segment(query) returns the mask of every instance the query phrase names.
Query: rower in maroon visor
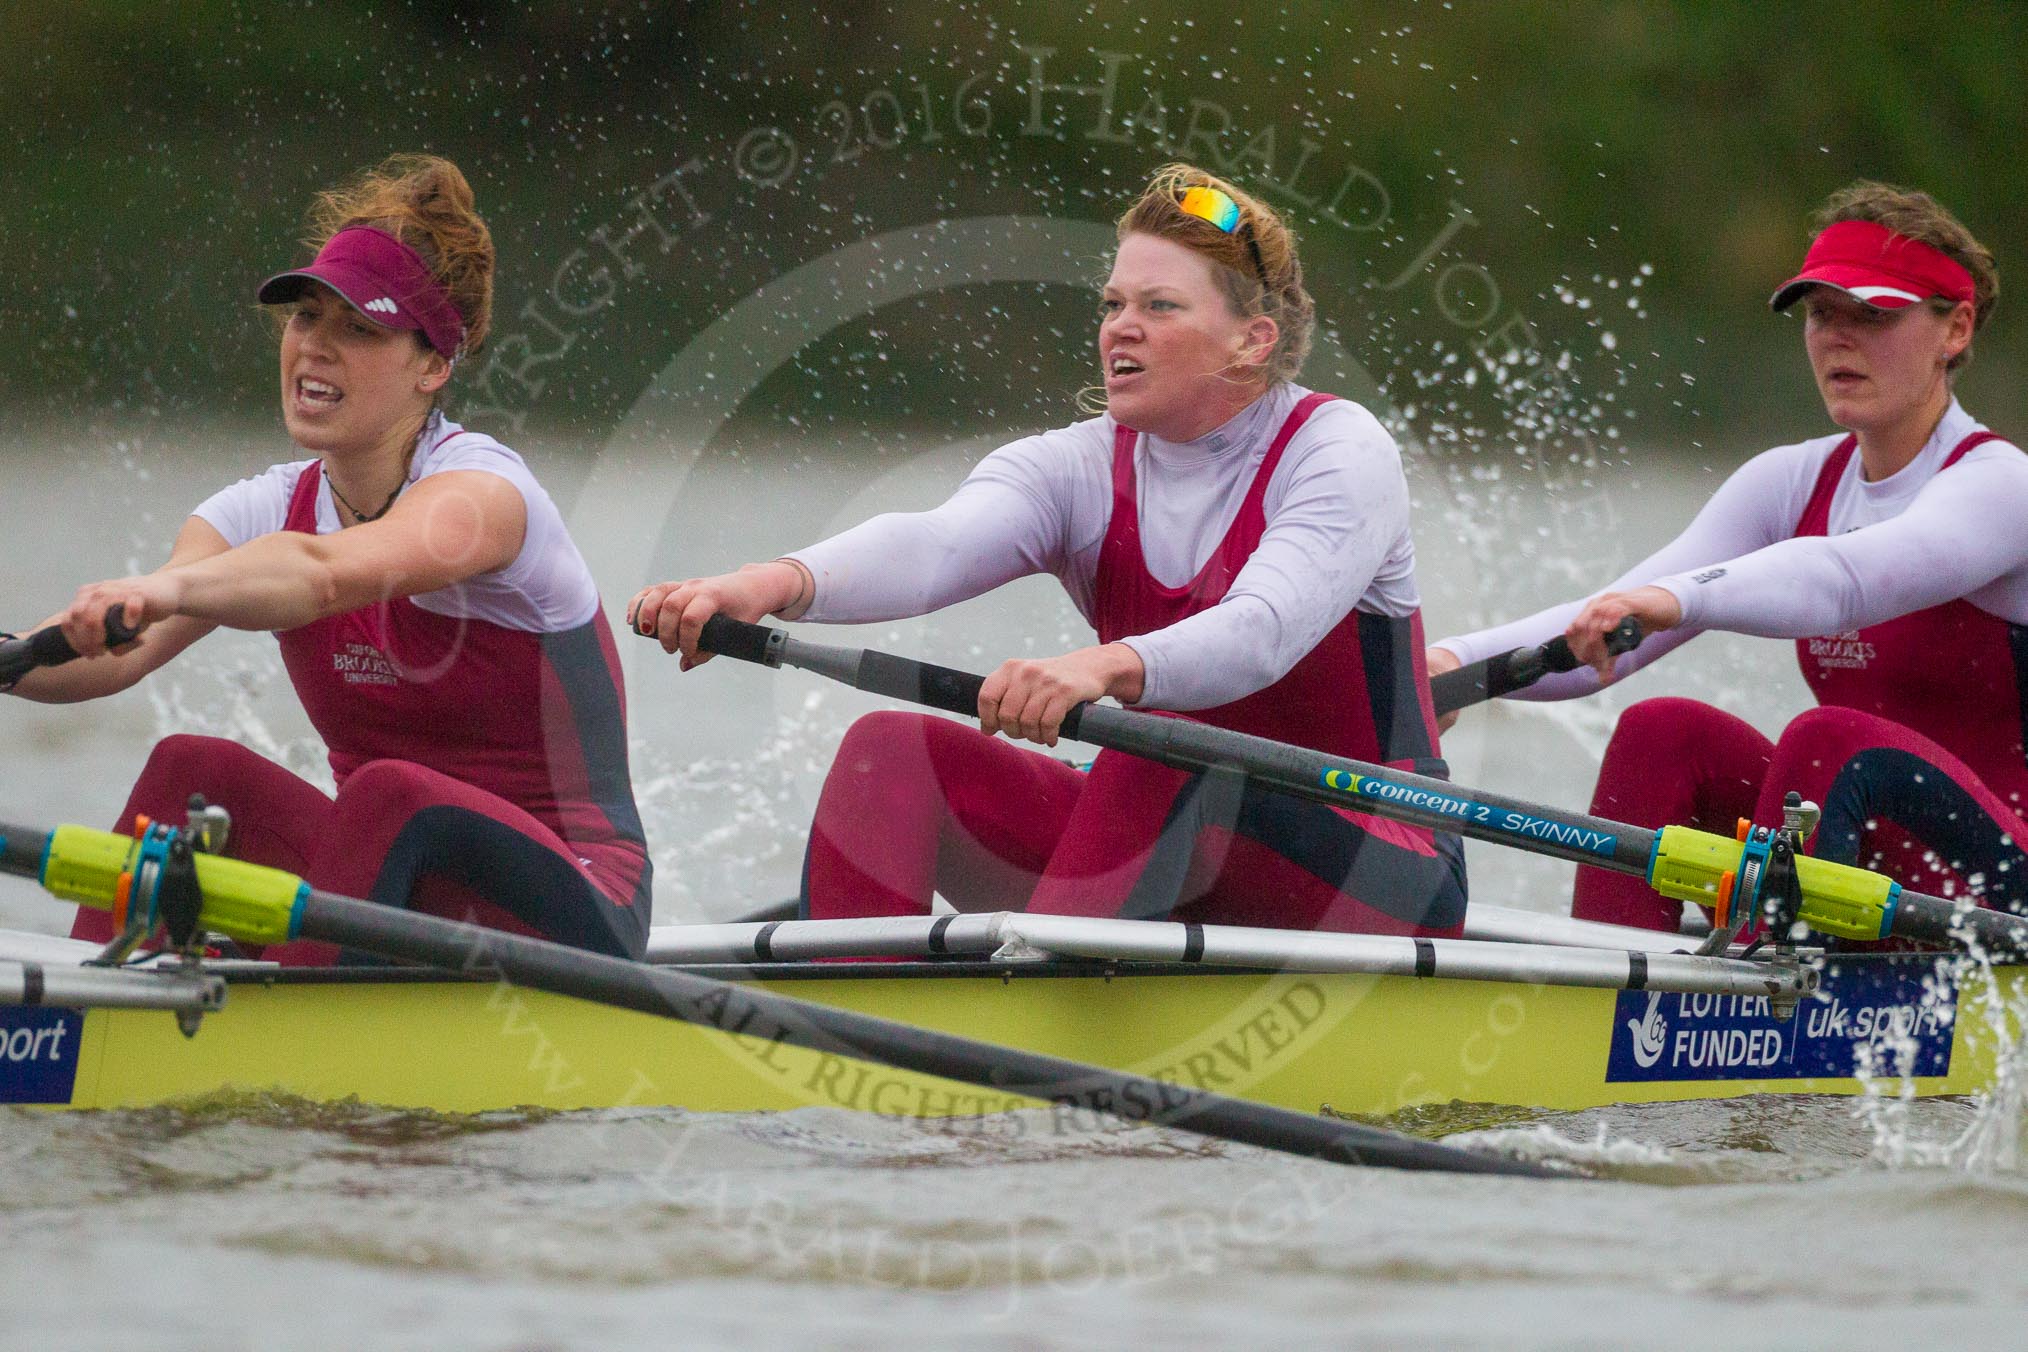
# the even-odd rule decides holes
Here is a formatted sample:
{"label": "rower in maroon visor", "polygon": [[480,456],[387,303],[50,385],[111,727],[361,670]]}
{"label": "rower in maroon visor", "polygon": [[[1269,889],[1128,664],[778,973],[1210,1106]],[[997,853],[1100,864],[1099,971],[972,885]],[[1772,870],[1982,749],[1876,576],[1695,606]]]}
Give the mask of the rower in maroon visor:
{"label": "rower in maroon visor", "polygon": [[[147,575],[87,584],[54,620],[84,660],[29,673],[12,693],[48,703],[86,700],[129,688],[219,626],[275,632],[290,681],[328,750],[336,797],[230,739],[173,734],[155,747],[119,819],[121,831],[140,815],[180,825],[193,792],[231,813],[228,854],[297,873],[317,888],[517,930],[606,953],[638,957],[646,947],[651,870],[630,785],[619,665],[594,583],[554,504],[515,451],[444,416],[440,402],[462,364],[484,343],[491,310],[494,250],[465,178],[448,160],[401,156],[318,199],[311,221],[321,246],[308,266],[267,279],[258,299],[279,309],[282,419],[299,455],[205,499],[183,525],[166,564]],[[329,945],[298,943],[267,950],[285,963],[330,961]],[[81,938],[110,938],[110,916],[86,908],[72,931]],[[139,632],[136,640],[107,651],[108,616]]]}

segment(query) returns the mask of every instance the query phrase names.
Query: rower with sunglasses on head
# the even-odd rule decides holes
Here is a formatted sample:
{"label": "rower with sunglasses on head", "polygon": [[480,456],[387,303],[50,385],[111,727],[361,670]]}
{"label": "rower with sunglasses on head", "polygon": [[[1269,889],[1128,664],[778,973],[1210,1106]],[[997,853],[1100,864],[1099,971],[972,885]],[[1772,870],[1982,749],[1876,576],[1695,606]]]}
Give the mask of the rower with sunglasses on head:
{"label": "rower with sunglasses on head", "polygon": [[[1578,697],[1655,660],[1706,629],[1794,639],[1803,674],[1821,706],[1796,717],[1773,744],[1738,717],[1690,699],[1652,698],[1626,710],[1606,750],[1591,811],[1651,828],[1680,823],[1729,834],[1738,818],[1776,825],[1789,790],[1823,806],[1814,854],[1880,870],[1922,892],[1978,896],[1986,905],[2028,910],[2028,755],[2028,455],[1975,420],[1954,397],[1954,383],[1998,294],[1992,255],[1929,195],[1862,181],[1832,196],[1801,270],[1772,296],[1777,311],[1801,304],[1805,349],[1830,421],[1845,430],[1765,452],[1735,471],[1680,536],[1594,596],[1475,634],[1440,640],[1429,656],[1432,673],[1562,634],[1587,667],[1541,681],[1517,698]],[[1630,876],[1579,869],[1573,911],[1581,918],[1675,930],[1681,909]],[[1616,661],[1605,653],[1603,636],[1632,615],[1650,637]]]}
{"label": "rower with sunglasses on head", "polygon": [[[226,853],[300,874],[319,888],[519,930],[611,954],[638,956],[646,946],[651,874],[629,780],[619,664],[594,584],[553,503],[515,452],[444,417],[439,404],[458,364],[485,340],[491,309],[495,250],[464,175],[446,159],[403,155],[318,199],[310,217],[320,247],[309,266],[267,279],[257,298],[285,310],[279,340],[282,416],[291,441],[308,454],[215,493],[183,524],[167,563],[153,574],[86,585],[54,620],[83,660],[27,673],[13,693],[49,703],[89,699],[125,690],[219,626],[275,631],[292,685],[329,752],[336,799],[233,740],[176,734],[156,745],[119,821],[126,830],[137,814],[180,825],[193,792],[231,813]],[[298,943],[268,949],[282,962],[329,961],[329,945]],[[82,908],[73,934],[109,939],[108,913]],[[119,616],[140,638],[107,653],[107,617]]]}
{"label": "rower with sunglasses on head", "polygon": [[1053,659],[1007,661],[989,676],[979,697],[979,729],[920,713],[876,712],[850,729],[822,790],[806,858],[804,908],[814,918],[927,913],[937,892],[959,908],[1440,935],[1460,932],[1466,899],[1459,840],[1104,751],[1084,774],[1056,758],[993,738],[997,731],[1052,747],[1071,706],[1102,697],[1337,754],[1443,774],[1425,676],[1407,492],[1396,444],[1366,408],[1295,384],[1315,321],[1290,232],[1265,205],[1197,168],[1169,165],[1121,217],[1097,335],[1106,398],[1104,415],[1006,445],[985,458],[945,504],[929,512],[880,516],[819,544],[721,576],[648,586],[629,605],[630,624],[694,666],[701,626],[712,614],[850,623],[923,615],[1036,572],[1058,577],[1099,641]]}

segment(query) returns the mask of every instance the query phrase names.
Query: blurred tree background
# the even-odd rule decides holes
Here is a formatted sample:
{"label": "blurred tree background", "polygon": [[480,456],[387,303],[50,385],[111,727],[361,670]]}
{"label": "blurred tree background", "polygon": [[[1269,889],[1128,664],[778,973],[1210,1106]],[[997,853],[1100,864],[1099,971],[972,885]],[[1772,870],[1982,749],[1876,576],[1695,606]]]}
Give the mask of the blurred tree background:
{"label": "blurred tree background", "polygon": [[[1950,205],[2011,271],[2023,267],[2028,181],[2019,173],[2028,6],[1853,0],[1840,4],[1291,0],[1276,6],[912,1],[841,4],[486,3],[482,0],[179,0],[11,0],[0,12],[0,325],[0,406],[12,417],[265,413],[272,405],[270,338],[250,299],[258,278],[301,259],[301,215],[314,191],[394,150],[432,149],[462,164],[496,232],[502,265],[494,352],[475,361],[465,399],[498,417],[596,436],[690,337],[768,280],[859,239],[941,219],[1005,213],[1109,221],[1150,166],[1174,155],[1212,163],[1266,194],[1298,228],[1323,319],[1425,440],[1471,449],[1534,437],[1542,446],[1761,445],[1823,430],[1793,321],[1768,315],[1765,296],[1798,263],[1812,209],[1830,190],[1861,175],[1924,187]],[[1090,301],[1057,287],[927,296],[813,344],[769,385],[769,405],[858,419],[1058,421],[1089,368]],[[1997,427],[2028,428],[2022,330],[2006,297],[1963,384],[1973,409]]]}

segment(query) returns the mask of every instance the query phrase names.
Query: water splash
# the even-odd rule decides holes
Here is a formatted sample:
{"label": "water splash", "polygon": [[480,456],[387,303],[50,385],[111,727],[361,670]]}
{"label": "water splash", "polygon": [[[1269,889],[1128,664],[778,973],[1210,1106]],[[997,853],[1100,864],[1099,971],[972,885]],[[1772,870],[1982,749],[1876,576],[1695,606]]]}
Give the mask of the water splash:
{"label": "water splash", "polygon": [[813,690],[794,708],[772,721],[769,734],[751,751],[734,758],[684,760],[661,743],[636,740],[630,750],[635,772],[635,793],[651,845],[657,880],[657,919],[662,922],[717,920],[767,899],[770,886],[802,856],[810,813],[803,796],[821,779],[843,737],[845,720],[829,705],[827,691]]}
{"label": "water splash", "polygon": [[184,656],[174,667],[144,685],[158,738],[177,733],[213,736],[235,742],[297,774],[329,794],[335,785],[322,740],[311,732],[292,735],[278,731],[261,710],[271,694],[295,709],[295,698],[277,649],[223,648]]}
{"label": "water splash", "polygon": [[1973,1174],[2011,1173],[2020,1169],[2020,1130],[2028,1096],[2028,987],[2002,980],[1990,955],[1976,946],[1964,954],[1941,956],[1924,982],[1920,1012],[1950,1022],[1956,1010],[1958,1056],[1977,1055],[1990,1061],[1993,1079],[1987,1089],[1971,1097],[1971,1119],[1955,1131],[1937,1131],[1932,1117],[1923,1125],[1916,1120],[1917,1086],[1911,1073],[1919,1045],[1911,1029],[1892,1028],[1856,1049],[1855,1076],[1863,1087],[1853,1106],[1854,1115],[1872,1132],[1871,1158],[1890,1169],[1942,1169]]}

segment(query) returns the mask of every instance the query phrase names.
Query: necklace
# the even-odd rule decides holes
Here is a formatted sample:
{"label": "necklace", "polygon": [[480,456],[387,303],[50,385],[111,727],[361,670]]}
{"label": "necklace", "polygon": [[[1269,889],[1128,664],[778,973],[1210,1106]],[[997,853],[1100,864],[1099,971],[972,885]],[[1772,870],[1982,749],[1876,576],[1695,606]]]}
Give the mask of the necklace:
{"label": "necklace", "polygon": [[353,514],[357,521],[362,524],[378,520],[389,511],[399,494],[406,485],[406,476],[393,490],[378,510],[369,515],[363,512],[349,501],[337,487],[326,466],[324,472],[326,482],[337,501]]}

